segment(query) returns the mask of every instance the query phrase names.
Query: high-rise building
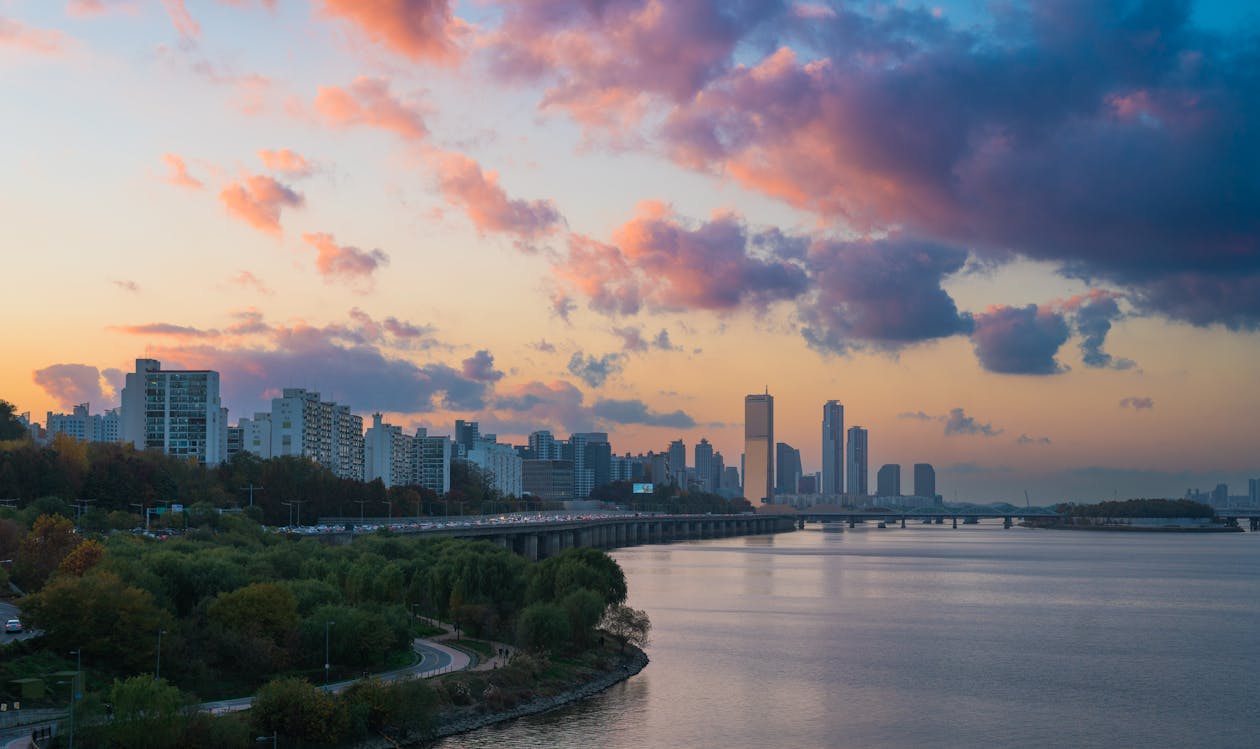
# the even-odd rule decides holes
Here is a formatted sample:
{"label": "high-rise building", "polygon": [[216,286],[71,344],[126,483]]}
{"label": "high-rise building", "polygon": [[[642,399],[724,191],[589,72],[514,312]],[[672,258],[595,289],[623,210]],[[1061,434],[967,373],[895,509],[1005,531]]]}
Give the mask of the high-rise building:
{"label": "high-rise building", "polygon": [[702,438],[695,446],[693,451],[695,467],[701,492],[715,493],[718,487],[717,477],[714,471],[714,452],[712,446],[706,438]]}
{"label": "high-rise building", "polygon": [[413,439],[413,458],[412,462],[414,473],[411,483],[427,488],[442,496],[450,491],[451,463],[454,452],[454,446],[449,436],[428,436],[426,428],[420,427]]}
{"label": "high-rise building", "polygon": [[668,452],[669,467],[674,484],[685,485],[685,481],[687,465],[686,458],[686,449],[684,441],[681,439],[671,441]]}
{"label": "high-rise building", "polygon": [[555,439],[551,432],[546,430],[541,430],[530,433],[528,440],[529,447],[533,460],[558,460],[560,455],[559,443]]}
{"label": "high-rise building", "polygon": [[567,460],[535,460],[522,460],[522,492],[542,501],[554,502],[574,499],[572,462]]}
{"label": "high-rise building", "polygon": [[414,451],[412,443],[414,438],[403,433],[401,427],[384,423],[382,414],[378,412],[373,414],[373,425],[368,428],[364,438],[364,480],[369,482],[380,478],[386,488],[410,484],[415,473],[413,465]]}
{"label": "high-rise building", "polygon": [[56,414],[48,411],[45,426],[45,438],[50,440],[59,434],[65,435],[84,442],[119,442],[121,438],[121,422],[120,409],[110,409],[101,414],[90,414],[88,402],[73,407],[71,414]]}
{"label": "high-rise building", "polygon": [[774,465],[773,396],[766,394],[750,394],[745,397],[745,440],[743,485],[745,498],[755,505],[761,503],[771,503],[774,498]]}
{"label": "high-rise building", "polygon": [[800,455],[800,451],[785,443],[780,442],[776,444],[775,461],[775,494],[797,494],[799,480],[802,475],[802,467]]}
{"label": "high-rise building", "polygon": [[272,399],[271,426],[271,457],[296,456],[305,457],[327,468],[339,478],[362,480],[364,468],[364,432],[361,417],[351,413],[349,406],[322,400],[319,393],[301,388],[284,388],[281,397]]}
{"label": "high-rise building", "polygon": [[900,496],[901,492],[900,486],[901,472],[901,468],[900,464],[885,464],[879,470],[877,474],[877,488],[876,495],[882,497],[895,497]]}
{"label": "high-rise building", "polygon": [[248,418],[240,418],[238,425],[242,432],[241,449],[264,459],[271,458],[271,414],[267,412],[257,412],[252,419]]}
{"label": "high-rise building", "polygon": [[472,450],[477,442],[481,437],[479,430],[479,422],[474,421],[456,420],[454,440],[455,446],[458,451],[458,456],[462,458],[467,456],[468,452]]}
{"label": "high-rise building", "polygon": [[156,449],[176,457],[197,459],[202,465],[217,465],[223,461],[226,444],[226,426],[220,401],[219,372],[207,370],[162,370],[159,361],[151,359],[136,359],[136,372],[127,374],[122,394],[121,423],[121,441],[131,443],[138,449]]}
{"label": "high-rise building", "polygon": [[522,494],[522,466],[523,462],[510,445],[479,439],[467,456],[467,460],[483,469],[490,476],[492,485],[505,497],[511,496],[519,498]]}
{"label": "high-rise building", "polygon": [[829,400],[824,404],[822,426],[822,481],[818,493],[826,495],[839,495],[845,492],[846,487],[844,479],[845,452],[844,445],[844,406],[836,400]]}
{"label": "high-rise building", "polygon": [[[611,457],[612,458],[611,446],[606,432],[573,433],[570,439],[577,437],[581,439],[583,456],[582,460],[583,470],[589,472],[589,485],[591,489],[611,483],[612,479]],[[590,489],[582,496],[589,496]]]}
{"label": "high-rise building", "polygon": [[935,470],[931,464],[923,463],[918,463],[914,465],[914,496],[919,497],[935,498],[936,494]]}
{"label": "high-rise building", "polygon": [[854,426],[847,431],[846,471],[848,475],[846,487],[846,494],[856,497],[868,494],[868,431],[860,426]]}
{"label": "high-rise building", "polygon": [[1249,493],[1248,494],[1250,506],[1254,508],[1260,505],[1260,479],[1254,478],[1248,480]]}

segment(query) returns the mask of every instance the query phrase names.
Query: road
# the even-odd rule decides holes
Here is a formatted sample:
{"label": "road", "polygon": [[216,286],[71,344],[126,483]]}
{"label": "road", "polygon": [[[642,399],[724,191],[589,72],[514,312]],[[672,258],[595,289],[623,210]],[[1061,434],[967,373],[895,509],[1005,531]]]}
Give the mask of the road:
{"label": "road", "polygon": [[[394,682],[417,678],[424,678],[448,672],[466,669],[471,665],[471,657],[466,653],[425,639],[416,639],[413,643],[413,650],[421,656],[420,661],[411,666],[393,671],[372,674],[373,678]],[[231,712],[248,709],[252,705],[253,696],[201,703],[201,709],[214,713]],[[330,684],[325,687],[329,692],[338,693],[360,680],[351,679]]]}
{"label": "road", "polygon": [[[21,619],[20,610],[16,605],[9,603],[0,603],[0,625],[9,619],[16,618]],[[12,634],[4,633],[0,630],[0,646],[16,640],[32,638],[36,633],[28,631],[16,635]]]}

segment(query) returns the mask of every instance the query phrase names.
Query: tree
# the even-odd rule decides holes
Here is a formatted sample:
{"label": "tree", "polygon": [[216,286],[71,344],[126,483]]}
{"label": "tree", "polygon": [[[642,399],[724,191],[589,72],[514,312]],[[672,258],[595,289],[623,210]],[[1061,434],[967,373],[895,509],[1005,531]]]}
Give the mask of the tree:
{"label": "tree", "polygon": [[251,711],[254,728],[260,735],[278,732],[281,736],[319,744],[335,744],[347,733],[348,717],[345,711],[339,710],[334,697],[305,681],[294,678],[280,678],[267,683],[257,692]]}
{"label": "tree", "polygon": [[59,574],[66,574],[80,577],[100,562],[105,554],[104,546],[98,541],[88,538],[81,543],[63,559],[57,569]]}
{"label": "tree", "polygon": [[598,549],[584,547],[568,549],[556,556],[545,560],[532,568],[526,598],[528,602],[559,601],[576,589],[585,588],[597,592],[608,606],[625,602],[627,594],[627,585],[622,571],[616,561]]}
{"label": "tree", "polygon": [[41,515],[35,521],[30,531],[22,541],[14,561],[13,574],[16,582],[28,591],[40,589],[61,563],[82,541],[75,533],[73,523],[62,515]]}
{"label": "tree", "polygon": [[109,691],[109,701],[113,708],[112,721],[99,724],[104,746],[124,748],[161,749],[179,747],[189,716],[188,709],[190,700],[177,688],[164,681],[156,681],[148,675],[140,675],[121,680],[115,680]]}
{"label": "tree", "polygon": [[600,624],[600,628],[619,640],[623,650],[627,643],[643,648],[649,644],[649,635],[651,624],[646,612],[623,605],[608,607]]}
{"label": "tree", "polygon": [[524,650],[538,652],[547,651],[556,652],[565,647],[570,639],[571,629],[567,613],[560,605],[552,603],[535,603],[525,608],[521,613],[517,627],[517,645]]}
{"label": "tree", "polygon": [[24,599],[23,610],[33,628],[44,630],[44,638],[54,652],[81,649],[84,661],[108,669],[130,673],[146,672],[155,665],[156,634],[165,622],[150,593],[128,585],[116,574],[98,567],[79,577],[68,575],[55,577],[43,590]]}
{"label": "tree", "polygon": [[26,427],[15,415],[16,407],[7,401],[0,399],[0,441],[15,440],[25,438],[29,433]]}

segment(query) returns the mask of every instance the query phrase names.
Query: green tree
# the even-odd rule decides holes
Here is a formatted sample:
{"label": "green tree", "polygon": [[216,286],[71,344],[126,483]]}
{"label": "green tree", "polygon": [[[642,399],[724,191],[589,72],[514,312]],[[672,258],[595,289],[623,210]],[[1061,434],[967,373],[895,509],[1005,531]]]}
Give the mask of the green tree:
{"label": "green tree", "polygon": [[97,567],[80,577],[69,575],[55,577],[43,590],[24,599],[23,609],[33,628],[43,629],[45,641],[54,652],[81,649],[84,662],[94,666],[126,673],[147,672],[155,663],[156,633],[166,622],[149,592],[128,585],[116,574]]}
{"label": "green tree", "polygon": [[168,749],[182,746],[182,739],[189,717],[190,699],[177,688],[164,681],[159,682],[147,675],[140,675],[121,680],[115,680],[108,693],[108,701],[113,707],[112,719],[99,725],[101,745],[123,749]]}
{"label": "green tree", "polygon": [[572,640],[577,646],[587,646],[591,641],[594,630],[607,606],[601,596],[593,590],[583,588],[571,592],[560,601],[560,605],[565,611],[569,621]]}
{"label": "green tree", "polygon": [[602,551],[587,547],[566,549],[558,555],[540,562],[532,568],[526,598],[527,602],[559,601],[574,590],[585,588],[597,592],[608,606],[623,603],[627,595],[627,587],[623,572],[614,560]]}
{"label": "green tree", "polygon": [[285,738],[279,743],[290,747],[289,739],[319,745],[335,744],[346,735],[348,727],[348,714],[339,708],[333,696],[303,680],[292,678],[281,678],[269,682],[258,691],[250,711],[256,733],[270,735],[273,731]]}
{"label": "green tree", "polygon": [[600,628],[616,638],[621,644],[623,650],[627,643],[643,648],[649,644],[649,636],[651,624],[646,612],[623,605],[617,605],[608,608],[599,624]]}
{"label": "green tree", "polygon": [[538,652],[557,652],[566,647],[570,639],[571,629],[567,612],[560,605],[552,603],[535,603],[525,608],[521,613],[517,626],[517,645],[524,650]]}

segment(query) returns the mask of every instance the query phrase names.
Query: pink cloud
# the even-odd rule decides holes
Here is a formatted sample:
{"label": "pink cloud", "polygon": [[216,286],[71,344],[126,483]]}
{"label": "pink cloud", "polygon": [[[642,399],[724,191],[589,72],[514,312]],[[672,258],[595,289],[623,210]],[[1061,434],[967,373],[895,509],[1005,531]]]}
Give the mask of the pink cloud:
{"label": "pink cloud", "polygon": [[70,0],[67,9],[68,15],[78,18],[87,18],[102,15],[115,10],[123,10],[133,13],[136,7],[126,0]]}
{"label": "pink cloud", "polygon": [[260,279],[255,276],[252,272],[242,270],[230,280],[234,284],[246,288],[251,288],[263,294],[271,294],[272,292],[268,286]]}
{"label": "pink cloud", "polygon": [[178,154],[168,153],[161,156],[169,169],[169,173],[165,180],[172,184],[191,189],[200,189],[204,187],[203,183],[190,175],[187,170],[184,160]]}
{"label": "pink cloud", "polygon": [[568,257],[554,268],[555,275],[589,298],[594,309],[609,314],[635,314],[643,304],[657,310],[700,309],[727,312],[745,304],[760,308],[774,301],[792,299],[804,292],[809,282],[805,270],[788,258],[755,246],[754,239],[738,215],[720,212],[709,221],[694,226],[674,215],[668,205],[647,200],[639,205],[639,215],[615,231],[612,246],[578,236],[571,237]]}
{"label": "pink cloud", "polygon": [[456,40],[466,32],[465,24],[454,16],[449,0],[375,0],[368,2],[361,0],[323,0],[325,15],[343,18],[359,27],[370,40],[417,61],[423,60],[442,63],[454,63],[460,58]]}
{"label": "pink cloud", "polygon": [[30,52],[49,55],[58,53],[64,49],[68,42],[68,38],[59,31],[34,28],[23,24],[17,21],[0,16],[0,48],[7,46]]}
{"label": "pink cloud", "polygon": [[730,57],[743,32],[736,14],[725,12],[720,2],[669,2],[662,0],[611,0],[599,3],[574,3],[569,0],[544,0],[505,6],[503,23],[487,41],[496,75],[508,81],[541,80],[550,83],[541,106],[564,109],[585,125],[618,130],[638,122],[655,100],[682,101],[691,97],[712,77],[728,66]]}
{"label": "pink cloud", "polygon": [[166,9],[174,26],[181,36],[190,39],[200,38],[201,32],[200,25],[190,14],[185,4],[185,0],[162,0],[162,4]]}
{"label": "pink cloud", "polygon": [[389,263],[388,254],[379,249],[364,251],[352,246],[338,246],[332,235],[325,233],[308,233],[303,235],[303,240],[317,250],[316,269],[327,280],[337,279],[347,281],[369,280],[378,267]]}
{"label": "pink cloud", "polygon": [[101,406],[106,397],[102,384],[102,374],[97,367],[81,364],[54,364],[33,372],[33,381],[57,401],[61,408],[68,410],[81,403],[96,403]]}
{"label": "pink cloud", "polygon": [[281,172],[293,177],[308,176],[312,170],[310,163],[301,154],[286,148],[276,150],[264,149],[258,150],[258,155],[266,167],[273,171]]}
{"label": "pink cloud", "polygon": [[515,235],[523,239],[532,239],[552,232],[563,219],[551,201],[510,199],[499,184],[496,172],[482,170],[477,162],[461,154],[449,152],[437,152],[433,157],[437,172],[439,188],[448,202],[464,210],[480,232],[501,232]]}
{"label": "pink cloud", "polygon": [[339,127],[348,127],[354,125],[364,125],[392,131],[405,139],[416,141],[424,139],[428,132],[420,108],[402,103],[390,93],[388,80],[360,76],[346,88],[332,86],[320,87],[315,100],[315,108],[330,123]]}
{"label": "pink cloud", "polygon": [[281,233],[280,214],[283,207],[301,208],[305,202],[304,196],[270,177],[261,175],[248,175],[240,181],[232,183],[223,188],[219,196],[231,214],[261,231],[276,235]]}

